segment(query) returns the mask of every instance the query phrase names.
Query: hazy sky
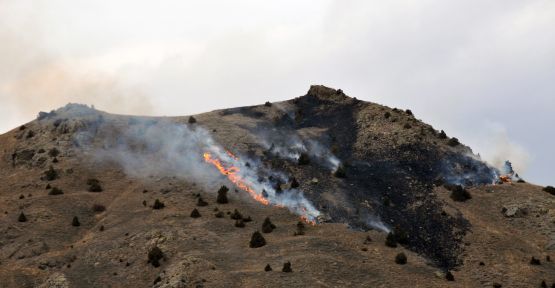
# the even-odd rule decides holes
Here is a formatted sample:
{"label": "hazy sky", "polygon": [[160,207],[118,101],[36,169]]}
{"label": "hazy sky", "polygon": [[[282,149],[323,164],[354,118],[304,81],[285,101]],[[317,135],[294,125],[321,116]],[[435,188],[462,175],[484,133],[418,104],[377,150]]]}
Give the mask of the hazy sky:
{"label": "hazy sky", "polygon": [[33,119],[39,110],[50,110],[71,102],[93,104],[99,109],[117,113],[160,115],[185,115],[223,108],[290,99],[304,94],[312,83],[343,89],[350,96],[399,108],[410,108],[417,117],[458,138],[493,164],[509,158],[527,180],[541,184],[555,184],[554,124],[555,120],[555,1],[514,0],[414,1],[297,0],[291,1],[227,0],[181,1],[101,1],[49,0],[40,1],[0,0],[0,133]]}

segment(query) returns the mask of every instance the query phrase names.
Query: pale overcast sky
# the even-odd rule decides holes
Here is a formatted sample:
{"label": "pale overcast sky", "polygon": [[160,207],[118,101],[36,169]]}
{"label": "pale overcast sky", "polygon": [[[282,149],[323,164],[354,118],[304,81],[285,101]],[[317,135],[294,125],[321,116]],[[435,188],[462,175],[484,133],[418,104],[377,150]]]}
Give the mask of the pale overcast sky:
{"label": "pale overcast sky", "polygon": [[555,156],[553,152],[555,113],[555,1],[489,0],[442,1],[295,0],[265,1],[256,0],[154,1],[101,1],[49,0],[40,1],[0,0],[0,134],[32,119],[41,110],[50,110],[72,102],[93,104],[99,109],[115,113],[158,115],[185,115],[223,108],[290,99],[304,94],[312,83],[343,89],[350,96],[395,107],[411,109],[417,117],[458,138],[493,164],[509,158],[527,180],[540,184],[555,184]]}

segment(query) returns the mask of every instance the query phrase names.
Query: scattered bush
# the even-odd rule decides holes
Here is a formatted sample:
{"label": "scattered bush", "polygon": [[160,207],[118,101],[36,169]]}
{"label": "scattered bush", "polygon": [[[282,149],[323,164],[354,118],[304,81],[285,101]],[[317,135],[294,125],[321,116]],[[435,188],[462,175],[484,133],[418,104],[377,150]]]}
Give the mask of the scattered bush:
{"label": "scattered bush", "polygon": [[86,183],[89,187],[88,186],[88,191],[91,192],[102,192],[103,190],[98,179],[90,178],[92,179],[88,179]]}
{"label": "scattered bush", "polygon": [[547,186],[542,189],[543,191],[555,196],[555,187],[551,186]]}
{"label": "scattered bush", "polygon": [[265,239],[259,231],[256,231],[252,234],[251,239],[249,244],[250,248],[258,248],[266,245],[266,241]]}
{"label": "scattered bush", "polygon": [[25,197],[22,193],[19,197],[19,199],[24,199]]}
{"label": "scattered bush", "polygon": [[402,265],[403,265],[407,263],[407,257],[404,253],[400,252],[402,253],[398,253],[395,258],[395,263]]}
{"label": "scattered bush", "polygon": [[142,205],[143,203],[143,207],[144,205],[146,208],[147,204],[146,200],[143,200]]}
{"label": "scattered bush", "polygon": [[46,190],[51,189],[51,185],[48,183],[45,187]]}
{"label": "scattered bush", "polygon": [[235,209],[233,213],[230,216],[230,218],[235,220],[242,219],[243,217],[241,213],[236,209]]}
{"label": "scattered bush", "polygon": [[106,207],[104,205],[98,204],[94,204],[92,207],[93,212],[102,212],[106,210]]}
{"label": "scattered bush", "polygon": [[264,269],[265,272],[269,272],[273,270],[272,269],[270,265],[268,264],[267,264]]}
{"label": "scattered bush", "polygon": [[397,247],[397,240],[395,236],[392,232],[391,233],[390,231],[386,237],[385,245],[388,247],[392,247],[393,248]]}
{"label": "scattered bush", "polygon": [[103,225],[101,225],[99,229],[100,232],[101,230],[101,232],[105,230],[103,229],[105,229]]}
{"label": "scattered bush", "polygon": [[294,176],[291,181],[290,188],[293,189],[298,188],[300,185]]}
{"label": "scattered bush", "polygon": [[449,146],[454,147],[459,145],[460,143],[458,139],[454,137],[450,139],[449,140],[447,143]]}
{"label": "scattered bush", "polygon": [[340,178],[346,178],[346,172],[345,168],[341,163],[335,171],[334,174],[335,177]]}
{"label": "scattered bush", "polygon": [[445,276],[447,281],[455,281],[454,275],[449,271],[448,270]]}
{"label": "scattered bush", "polygon": [[191,212],[190,217],[194,218],[198,218],[202,216],[201,215],[199,211],[196,208]]}
{"label": "scattered bush", "polygon": [[220,211],[216,213],[215,216],[217,218],[223,218],[224,217],[224,213],[221,211]]}
{"label": "scattered bush", "polygon": [[80,223],[77,216],[74,216],[72,220],[72,221],[71,225],[75,227],[81,226],[80,225]]}
{"label": "scattered bush", "polygon": [[440,139],[447,139],[447,135],[446,134],[442,129],[438,136]]}
{"label": "scattered bush", "polygon": [[26,136],[27,139],[31,138],[35,136],[35,133],[31,130],[29,130]]}
{"label": "scattered bush", "polygon": [[385,119],[389,119],[391,117],[391,113],[389,112],[385,112],[384,117]]}
{"label": "scattered bush", "polygon": [[276,227],[271,221],[269,217],[266,217],[262,225],[262,232],[265,233],[271,233]]}
{"label": "scattered bush", "polygon": [[463,202],[472,198],[471,194],[464,188],[460,185],[444,185],[447,189],[451,191],[451,192],[450,196],[452,200],[459,202]]}
{"label": "scattered bush", "polygon": [[48,195],[60,195],[64,194],[62,190],[56,187],[54,187],[49,191]]}
{"label": "scattered bush", "polygon": [[268,101],[266,102],[265,102],[264,106],[269,107],[273,106],[272,105],[272,103]]}
{"label": "scattered bush", "polygon": [[148,252],[148,263],[152,264],[154,267],[158,267],[160,266],[160,262],[158,262],[164,258],[164,254],[160,248],[156,246],[153,246]]}
{"label": "scattered bush", "polygon": [[310,163],[310,159],[307,153],[301,153],[298,160],[298,165],[308,165]]}
{"label": "scattered bush", "polygon": [[530,261],[530,264],[533,265],[541,265],[541,261],[540,260],[535,258],[536,257],[532,257]]}
{"label": "scattered bush", "polygon": [[58,163],[59,162],[57,158],[58,157],[54,157],[52,161],[52,163]]}
{"label": "scattered bush", "polygon": [[303,222],[301,221],[299,221],[296,226],[297,230],[294,234],[294,236],[298,236],[306,234],[305,233],[305,226]]}
{"label": "scattered bush", "polygon": [[208,203],[205,201],[204,201],[202,197],[199,197],[197,200],[197,206],[201,207],[208,206]]}
{"label": "scattered bush", "polygon": [[288,260],[288,262],[284,263],[282,270],[282,272],[289,273],[293,272],[292,269],[291,264]]}
{"label": "scattered bush", "polygon": [[243,220],[244,219],[238,219],[237,221],[236,219],[235,226],[235,227],[242,228],[246,227],[245,226],[245,224]]}
{"label": "scattered bush", "polygon": [[413,116],[413,114],[411,110],[409,109],[408,109],[405,111],[407,115]]}
{"label": "scattered bush", "polygon": [[25,125],[21,125],[19,128],[20,131],[22,131],[26,129],[26,126]]}
{"label": "scattered bush", "polygon": [[246,223],[249,222],[252,222],[252,218],[249,216],[245,217],[244,216],[242,220]]}
{"label": "scattered bush", "polygon": [[156,210],[163,209],[165,206],[165,204],[158,199],[155,199],[155,201],[152,208]]}
{"label": "scattered bush", "polygon": [[218,191],[217,202],[217,203],[221,204],[225,204],[229,203],[227,196],[227,192],[229,191],[228,186],[227,188],[224,184],[223,187],[222,185]]}
{"label": "scattered bush", "polygon": [[405,230],[404,230],[398,226],[396,226],[396,228],[394,230],[394,234],[393,234],[398,244],[404,245],[408,244],[409,240],[408,234],[407,234]]}
{"label": "scattered bush", "polygon": [[57,171],[51,166],[50,166],[48,170],[44,172],[44,179],[48,181],[52,181],[58,178],[59,176]]}
{"label": "scattered bush", "polygon": [[197,121],[195,117],[191,116],[190,116],[188,120],[188,123],[191,124],[197,123]]}
{"label": "scattered bush", "polygon": [[403,127],[405,129],[411,129],[412,127],[409,123],[405,123]]}
{"label": "scattered bush", "polygon": [[53,148],[48,151],[48,155],[51,157],[55,157],[59,156],[60,152],[57,148]]}
{"label": "scattered bush", "polygon": [[18,218],[18,222],[27,222],[28,219],[27,219],[26,215],[22,212],[21,212]]}

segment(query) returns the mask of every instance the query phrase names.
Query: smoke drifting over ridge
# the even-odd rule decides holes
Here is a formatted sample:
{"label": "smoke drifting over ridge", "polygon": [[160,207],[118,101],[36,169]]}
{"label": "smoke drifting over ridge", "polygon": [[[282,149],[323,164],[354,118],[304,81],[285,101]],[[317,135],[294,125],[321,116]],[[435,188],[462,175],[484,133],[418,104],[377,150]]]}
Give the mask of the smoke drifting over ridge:
{"label": "smoke drifting over ridge", "polygon": [[[206,129],[193,125],[181,124],[159,119],[129,118],[129,127],[117,132],[111,137],[101,137],[104,141],[100,143],[94,143],[97,135],[103,133],[99,128],[104,121],[113,121],[102,117],[75,135],[75,144],[82,149],[95,160],[101,162],[114,162],[121,166],[128,175],[139,178],[172,176],[202,185],[208,191],[216,191],[216,187],[225,181],[225,175],[240,189],[247,192],[252,198],[266,205],[274,205],[284,207],[299,215],[310,222],[316,221],[320,213],[303,195],[302,191],[295,189],[281,189],[280,184],[289,182],[289,176],[266,167],[260,161],[241,155],[236,156],[217,143]],[[222,166],[226,166],[225,173],[221,174],[210,164],[215,161]],[[76,106],[69,109],[84,109]]]}

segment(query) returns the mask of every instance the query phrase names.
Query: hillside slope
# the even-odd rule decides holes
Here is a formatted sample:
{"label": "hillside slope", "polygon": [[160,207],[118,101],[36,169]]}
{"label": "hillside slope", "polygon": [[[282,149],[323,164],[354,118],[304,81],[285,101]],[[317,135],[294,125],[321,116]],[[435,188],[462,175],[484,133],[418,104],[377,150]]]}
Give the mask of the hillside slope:
{"label": "hillside slope", "polygon": [[[347,96],[342,91],[313,85],[306,95],[287,101],[256,106],[226,109],[188,117],[163,118],[113,115],[73,103],[50,113],[41,113],[38,119],[0,136],[0,212],[0,287],[284,287],[469,287],[501,285],[505,287],[538,287],[544,279],[548,285],[555,282],[555,264],[547,259],[555,257],[555,197],[532,184],[514,183],[497,184],[500,172],[479,160],[469,148],[419,120],[410,112],[361,101]],[[267,245],[257,248],[249,248],[253,232],[260,231],[267,216],[276,227],[271,233],[262,233]],[[223,184],[228,188],[229,203],[217,203],[217,192]],[[158,247],[164,255],[158,268],[154,265],[156,253],[148,253]],[[452,195],[461,188],[472,196],[454,201]],[[395,264],[395,256],[402,252],[408,257],[407,265]],[[388,231],[398,243],[397,247],[385,246]],[[280,272],[288,260],[292,266],[293,273]],[[192,210],[197,209],[202,217],[191,217]],[[269,272],[263,271],[267,263],[274,269]],[[447,281],[446,274],[454,275],[454,281]],[[305,229],[299,234],[299,221]]]}

